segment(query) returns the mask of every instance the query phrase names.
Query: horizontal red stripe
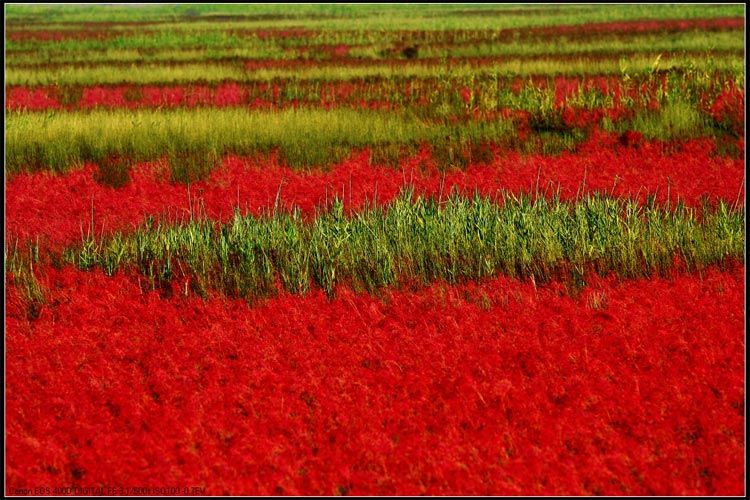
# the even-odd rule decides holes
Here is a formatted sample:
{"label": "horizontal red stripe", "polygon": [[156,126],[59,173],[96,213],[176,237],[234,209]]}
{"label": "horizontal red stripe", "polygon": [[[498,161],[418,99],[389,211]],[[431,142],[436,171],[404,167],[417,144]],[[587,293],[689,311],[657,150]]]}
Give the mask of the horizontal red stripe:
{"label": "horizontal red stripe", "polygon": [[[740,17],[674,20],[653,20],[623,21],[537,27],[517,28],[501,30],[499,40],[512,40],[519,35],[531,37],[549,37],[600,34],[620,33],[673,32],[692,30],[721,30],[740,29],[744,27],[744,19]],[[107,39],[158,33],[158,24],[149,23],[157,29],[143,30],[145,29],[112,30],[103,25],[90,24],[86,29],[75,30],[71,29],[55,30],[12,29],[6,32],[6,40],[15,42],[32,41],[46,42],[51,41],[72,40]],[[230,33],[267,39],[298,37],[313,37],[319,31],[306,29],[248,29],[244,30],[229,30]],[[408,33],[413,34],[419,32],[414,30]],[[304,23],[304,18],[300,18],[300,22]],[[484,30],[491,34],[491,30]]]}
{"label": "horizontal red stripe", "polygon": [[[12,86],[7,90],[6,110],[37,111],[56,109],[76,110],[100,108],[168,108],[206,106],[217,107],[246,107],[250,109],[280,109],[304,106],[318,106],[328,109],[342,107],[391,110],[406,107],[427,107],[432,105],[427,97],[434,83],[423,81],[417,94],[413,81],[400,86],[355,82],[328,82],[317,88],[303,84],[294,87],[296,98],[286,98],[284,84],[242,84],[230,82],[211,86],[198,84],[166,86],[144,85],[107,85],[61,88]],[[555,108],[565,109],[565,123],[575,127],[597,126],[605,116],[613,120],[625,118],[648,102],[649,109],[656,110],[660,107],[659,93],[681,91],[670,88],[666,77],[652,81],[626,85],[616,77],[593,76],[585,78],[557,77],[553,80],[541,79],[531,82],[518,79],[508,80],[507,86],[517,95],[525,85],[532,84],[541,89],[553,88]],[[702,95],[697,106],[699,110],[740,131],[744,122],[744,88],[737,88],[731,81],[722,86],[723,91]],[[525,111],[503,109],[495,111],[479,111],[477,104],[482,97],[483,89],[456,85],[453,91],[454,103],[461,112],[469,113],[477,119],[493,119],[512,116],[521,127],[527,123],[531,110]],[[576,98],[581,90],[588,92],[596,91],[613,96],[612,106],[603,108],[583,109],[577,104],[570,106],[570,98]],[[628,98],[639,104],[624,106],[622,100]]]}

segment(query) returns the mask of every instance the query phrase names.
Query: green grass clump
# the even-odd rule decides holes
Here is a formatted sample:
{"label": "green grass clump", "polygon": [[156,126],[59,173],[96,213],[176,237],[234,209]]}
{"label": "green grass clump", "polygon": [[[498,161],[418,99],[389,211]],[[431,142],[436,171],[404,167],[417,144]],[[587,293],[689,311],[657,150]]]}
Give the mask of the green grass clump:
{"label": "green grass clump", "polygon": [[708,135],[712,132],[712,124],[706,115],[701,113],[694,105],[682,100],[676,100],[667,102],[657,110],[638,113],[630,120],[625,120],[615,124],[605,119],[604,130],[622,132],[629,130],[638,132],[648,139],[657,139],[663,141],[678,141]]}
{"label": "green grass clump", "polygon": [[10,282],[20,291],[26,307],[27,319],[37,319],[46,301],[43,287],[38,280],[35,271],[35,266],[40,262],[39,249],[39,242],[27,242],[25,250],[18,248],[18,239],[11,245],[6,246],[4,257],[5,270]]}
{"label": "green grass clump", "polygon": [[652,139],[671,140],[694,137],[705,134],[706,124],[700,112],[688,103],[678,101],[667,105],[653,115],[640,115],[632,122],[633,130],[640,132],[647,138]]}
{"label": "green grass clump", "polygon": [[[447,168],[487,162],[493,159],[491,144],[528,153],[557,154],[563,151],[574,151],[589,135],[588,128],[577,128],[566,124],[561,111],[549,102],[550,92],[522,96],[516,104],[536,106],[530,122],[531,132],[521,141],[514,119],[468,120],[450,114],[450,103],[439,104],[435,116],[420,114],[410,109],[394,112],[355,110],[343,107],[326,110],[315,108],[286,109],[281,111],[250,111],[239,108],[195,108],[79,111],[75,112],[8,112],[6,122],[6,172],[11,176],[20,172],[49,171],[63,173],[90,161],[99,167],[99,178],[104,184],[118,186],[126,184],[129,166],[139,162],[166,159],[173,182],[192,182],[206,178],[226,154],[249,156],[263,155],[275,150],[291,168],[327,167],[343,160],[354,150],[369,148],[373,164],[393,165],[425,144],[430,146],[439,167]],[[632,117],[614,123],[605,117],[602,122],[603,129],[620,133],[629,130],[641,132],[646,138],[670,141],[713,135],[719,137],[727,134],[716,127],[711,117],[697,109],[693,103],[670,97],[657,110],[639,109]]]}
{"label": "green grass clump", "polygon": [[66,259],[84,268],[99,267],[110,274],[126,268],[135,268],[149,278],[155,289],[175,278],[189,278],[195,290],[217,289],[230,295],[251,298],[275,293],[277,280],[290,292],[304,292],[314,285],[331,294],[339,283],[371,291],[383,286],[444,280],[451,282],[503,274],[542,281],[558,277],[580,279],[590,271],[635,277],[668,272],[677,257],[691,271],[732,259],[744,259],[744,214],[721,203],[716,209],[705,208],[700,220],[692,209],[680,206],[673,210],[595,195],[576,202],[507,196],[500,202],[477,196],[470,198],[454,195],[442,201],[404,194],[389,206],[368,208],[352,216],[345,215],[343,202],[336,200],[311,222],[305,222],[299,212],[269,214],[263,217],[243,216],[238,213],[226,225],[198,219],[179,225],[149,225],[132,234],[100,239],[89,237],[80,247],[67,250]]}

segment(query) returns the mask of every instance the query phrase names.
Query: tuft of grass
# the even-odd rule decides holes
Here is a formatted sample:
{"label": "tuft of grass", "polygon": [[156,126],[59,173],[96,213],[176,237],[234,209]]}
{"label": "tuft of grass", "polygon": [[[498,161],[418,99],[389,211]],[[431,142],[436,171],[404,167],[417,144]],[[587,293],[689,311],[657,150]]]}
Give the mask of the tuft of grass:
{"label": "tuft of grass", "polygon": [[4,255],[5,270],[11,282],[21,291],[22,297],[26,306],[27,318],[31,320],[38,318],[46,301],[44,290],[36,275],[35,267],[39,262],[39,241],[27,242],[25,250],[18,248],[17,240],[11,250],[7,246]]}
{"label": "tuft of grass", "polygon": [[607,297],[605,292],[593,292],[588,299],[588,304],[591,309],[596,310],[605,310],[608,306]]}
{"label": "tuft of grass", "polygon": [[668,103],[657,112],[652,114],[638,114],[632,122],[632,129],[643,134],[647,139],[657,139],[665,141],[688,139],[706,134],[707,124],[703,115],[693,106],[686,102],[680,100]]}

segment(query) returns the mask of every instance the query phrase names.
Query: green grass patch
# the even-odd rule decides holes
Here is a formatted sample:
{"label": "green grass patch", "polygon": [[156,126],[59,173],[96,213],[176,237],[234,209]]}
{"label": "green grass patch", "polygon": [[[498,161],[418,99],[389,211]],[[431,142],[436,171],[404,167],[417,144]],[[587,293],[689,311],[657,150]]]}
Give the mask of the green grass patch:
{"label": "green grass patch", "polygon": [[170,159],[173,180],[189,180],[204,177],[221,156],[228,154],[253,155],[277,149],[291,167],[325,166],[343,159],[352,149],[397,144],[416,145],[425,141],[470,144],[501,141],[515,134],[512,121],[477,122],[455,125],[428,123],[407,115],[338,109],[330,111],[311,109],[290,109],[278,112],[260,111],[249,112],[243,109],[178,109],[169,111],[151,110],[126,110],[65,113],[8,113],[6,123],[6,171],[10,174],[25,171],[49,170],[63,172],[87,162],[107,162],[110,157],[128,158],[133,162],[159,159],[166,156]]}
{"label": "green grass patch", "polygon": [[[742,4],[728,5],[629,5],[557,6],[507,5],[416,5],[412,4],[392,5],[296,5],[292,7],[284,5],[185,4],[181,5],[124,6],[116,5],[87,6],[81,5],[11,5],[5,8],[8,23],[48,21],[52,19],[57,23],[151,21],[195,21],[196,27],[202,29],[207,22],[215,27],[216,21],[211,21],[211,16],[250,16],[250,20],[241,18],[232,23],[253,27],[276,28],[304,26],[325,29],[380,29],[384,30],[405,29],[500,29],[517,26],[548,26],[566,24],[653,19],[685,19],[711,17],[744,16]],[[482,10],[486,11],[485,15],[475,15]],[[221,22],[226,27],[226,19]]]}
{"label": "green grass patch", "polygon": [[667,102],[657,110],[638,113],[633,119],[614,123],[608,120],[604,120],[604,129],[610,131],[623,132],[630,130],[638,132],[648,139],[655,139],[663,141],[680,141],[713,134],[720,136],[722,131],[713,127],[713,122],[704,114],[697,110],[696,106],[681,100]]}
{"label": "green grass patch", "polygon": [[590,272],[615,273],[625,278],[668,273],[677,258],[691,271],[734,259],[744,259],[744,213],[722,203],[717,207],[705,209],[700,219],[693,210],[680,205],[674,210],[596,195],[575,202],[507,196],[500,202],[476,196],[468,198],[454,194],[443,201],[413,197],[408,191],[387,207],[368,208],[352,216],[345,216],[343,204],[337,199],[311,222],[304,222],[299,212],[268,214],[262,217],[237,215],[225,225],[198,219],[179,225],[148,224],[136,232],[98,239],[90,235],[80,246],[66,250],[65,259],[84,269],[98,267],[110,274],[126,269],[136,269],[148,278],[153,287],[164,289],[173,278],[189,279],[195,291],[219,290],[229,295],[251,298],[275,293],[277,280],[290,292],[304,292],[315,286],[333,294],[336,285],[344,284],[369,292],[383,286],[444,280],[451,282],[503,274],[544,282],[553,278],[580,279]]}

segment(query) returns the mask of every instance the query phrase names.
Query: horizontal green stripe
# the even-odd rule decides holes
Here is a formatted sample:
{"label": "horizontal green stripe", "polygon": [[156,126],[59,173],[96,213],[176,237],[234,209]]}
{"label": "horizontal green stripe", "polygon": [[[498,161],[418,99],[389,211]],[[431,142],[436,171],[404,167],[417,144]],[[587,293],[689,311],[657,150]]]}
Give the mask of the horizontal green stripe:
{"label": "horizontal green stripe", "polygon": [[[560,111],[534,114],[534,132],[522,142],[518,137],[513,119],[485,121],[452,122],[449,118],[420,119],[414,113],[363,111],[343,107],[326,110],[313,108],[287,109],[279,111],[250,111],[240,108],[123,109],[70,112],[8,112],[6,116],[6,173],[11,174],[26,171],[47,170],[65,172],[88,161],[107,166],[117,158],[115,167],[120,170],[132,163],[168,157],[177,179],[206,175],[218,162],[219,157],[228,154],[253,155],[277,149],[291,167],[326,166],[342,160],[354,149],[367,147],[387,163],[411,152],[424,143],[430,143],[442,160],[452,165],[464,165],[475,156],[474,149],[483,144],[492,143],[525,151],[527,147],[540,147],[539,152],[548,153],[572,148],[587,136],[585,131],[565,126]],[[642,109],[630,119],[616,122],[605,119],[600,123],[605,129],[618,132],[633,130],[643,133],[647,138],[668,141],[731,133],[688,102],[669,98],[657,111]]]}
{"label": "horizontal green stripe", "polygon": [[193,221],[179,226],[148,225],[134,233],[102,239],[88,238],[79,247],[66,251],[66,259],[85,269],[99,267],[109,274],[135,266],[157,286],[158,282],[188,275],[199,292],[214,287],[232,295],[251,297],[272,293],[277,277],[289,291],[303,292],[313,285],[332,293],[336,285],[343,283],[370,290],[382,286],[418,281],[475,279],[500,273],[543,280],[561,275],[581,279],[587,271],[615,272],[626,278],[667,271],[677,256],[692,270],[729,259],[744,259],[744,214],[721,204],[717,209],[706,209],[699,221],[691,210],[683,207],[671,210],[593,195],[577,203],[507,197],[499,205],[490,199],[453,196],[445,201],[413,199],[407,193],[386,208],[376,207],[346,218],[338,201],[311,222],[304,222],[299,214],[275,214],[260,218],[237,215],[225,226],[206,221]]}
{"label": "horizontal green stripe", "polygon": [[[744,16],[743,5],[642,5],[563,6],[553,11],[539,12],[539,6],[502,5],[344,5],[192,5],[140,6],[136,9],[114,5],[110,6],[76,6],[72,5],[50,6],[10,5],[5,8],[8,22],[20,20],[68,22],[178,20],[190,19],[199,20],[204,15],[208,20],[212,14],[260,16],[256,21],[239,21],[246,25],[258,27],[314,26],[329,29],[403,29],[413,27],[435,29],[469,29],[488,28],[499,29],[510,26],[547,26],[559,24],[655,19],[685,19],[711,17]],[[527,9],[526,15],[515,11]],[[209,21],[209,26],[215,26],[219,23]]]}
{"label": "horizontal green stripe", "polygon": [[[512,76],[618,74],[625,70],[634,73],[650,72],[655,67],[657,55],[639,55],[625,58],[591,59],[584,58],[565,60],[553,59],[529,60],[521,58],[481,66],[466,64],[460,66],[430,65],[374,65],[351,67],[325,65],[302,68],[279,68],[248,70],[236,65],[202,64],[191,64],[176,66],[154,65],[134,65],[130,67],[102,65],[82,68],[73,66],[51,69],[31,69],[7,68],[5,75],[6,85],[52,85],[135,83],[140,84],[232,81],[243,82],[281,79],[352,80],[372,77],[389,78],[425,78],[432,77],[465,78],[485,75],[503,77]],[[661,58],[658,69],[689,68],[702,70],[727,71],[737,74],[744,73],[744,57],[730,56],[709,60],[705,58],[686,58],[678,56],[667,60]]]}

